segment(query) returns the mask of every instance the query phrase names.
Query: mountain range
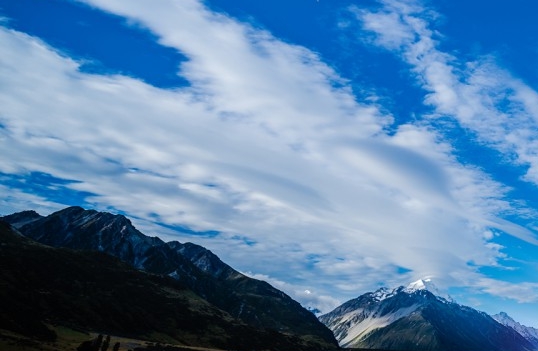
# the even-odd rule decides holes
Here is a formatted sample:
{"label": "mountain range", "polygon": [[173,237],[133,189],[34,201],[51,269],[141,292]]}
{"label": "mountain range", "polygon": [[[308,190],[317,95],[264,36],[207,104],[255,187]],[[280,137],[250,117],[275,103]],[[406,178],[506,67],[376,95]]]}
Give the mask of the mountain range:
{"label": "mountain range", "polygon": [[388,350],[442,351],[525,351],[538,350],[537,344],[519,329],[514,328],[514,324],[502,323],[483,312],[458,304],[448,297],[443,297],[432,292],[437,290],[430,280],[420,280],[405,287],[401,286],[395,289],[382,288],[374,292],[370,292],[346,302],[331,312],[320,317],[321,321],[333,331],[340,345],[347,348],[381,349]]}
{"label": "mountain range", "polygon": [[443,295],[430,279],[423,279],[394,289],[382,288],[346,302],[332,311],[318,318],[284,293],[265,282],[248,277],[235,270],[206,248],[192,243],[166,242],[139,232],[125,216],[74,207],[69,207],[44,217],[31,210],[0,217],[0,330],[8,330],[41,340],[55,340],[54,324],[79,330],[96,331],[192,346],[242,350],[335,350],[339,347],[378,350],[440,351],[538,351],[538,330],[520,324],[504,313],[492,316],[456,302],[449,295]]}
{"label": "mountain range", "polygon": [[167,243],[156,237],[149,237],[138,231],[126,217],[77,207],[70,207],[44,217],[33,211],[25,211],[6,216],[1,218],[24,236],[41,244],[57,248],[67,248],[85,252],[95,252],[112,256],[138,270],[157,275],[173,278],[206,302],[238,321],[258,330],[265,331],[269,330],[297,338],[296,344],[307,346],[311,349],[321,349],[334,348],[337,344],[332,332],[321,323],[314,315],[284,293],[265,282],[248,277],[231,268],[210,251],[196,244],[173,241]]}

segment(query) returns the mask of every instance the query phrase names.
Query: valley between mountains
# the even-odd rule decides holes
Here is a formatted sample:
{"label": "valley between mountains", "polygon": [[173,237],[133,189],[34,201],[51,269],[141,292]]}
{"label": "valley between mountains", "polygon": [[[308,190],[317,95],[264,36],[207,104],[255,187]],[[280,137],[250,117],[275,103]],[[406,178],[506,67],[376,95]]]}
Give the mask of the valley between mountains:
{"label": "valley between mountains", "polygon": [[[74,346],[61,343],[65,330],[78,334],[80,342],[94,338],[98,334],[154,342],[150,345],[118,345],[118,350],[176,350],[192,347],[227,350],[334,350],[341,348],[387,350],[462,351],[538,351],[538,330],[520,324],[504,313],[493,316],[462,305],[438,293],[430,280],[420,280],[407,286],[366,293],[341,305],[331,312],[317,317],[287,295],[265,282],[247,277],[220,260],[215,254],[201,246],[191,243],[165,242],[156,237],[150,237],[137,230],[125,216],[70,207],[44,217],[31,210],[0,217],[0,350],[74,350]],[[104,344],[99,344],[100,350],[105,350]]]}

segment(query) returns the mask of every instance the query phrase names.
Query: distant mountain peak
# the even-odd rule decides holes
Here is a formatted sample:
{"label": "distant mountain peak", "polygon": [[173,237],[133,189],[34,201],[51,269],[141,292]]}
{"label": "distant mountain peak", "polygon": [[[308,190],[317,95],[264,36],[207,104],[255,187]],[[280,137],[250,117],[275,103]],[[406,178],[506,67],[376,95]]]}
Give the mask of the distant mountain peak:
{"label": "distant mountain peak", "polygon": [[371,349],[389,349],[441,351],[463,350],[470,351],[526,351],[535,350],[532,345],[533,341],[529,337],[513,327],[498,323],[486,314],[469,307],[457,304],[443,297],[430,279],[422,279],[394,289],[381,288],[374,292],[367,293],[344,303],[331,312],[318,318],[333,331],[341,347]]}
{"label": "distant mountain peak", "polygon": [[501,324],[509,327],[513,329],[528,340],[538,349],[538,329],[530,327],[523,325],[516,321],[510,316],[505,312],[500,312],[500,313],[490,316],[494,319]]}
{"label": "distant mountain peak", "polygon": [[15,228],[19,228],[27,224],[42,218],[42,216],[35,211],[31,210],[27,210],[20,212],[14,213],[6,216],[0,217],[4,220],[8,222]]}
{"label": "distant mountain peak", "polygon": [[513,321],[513,318],[506,313],[507,312],[502,311],[497,314],[492,316],[492,317],[501,319]]}

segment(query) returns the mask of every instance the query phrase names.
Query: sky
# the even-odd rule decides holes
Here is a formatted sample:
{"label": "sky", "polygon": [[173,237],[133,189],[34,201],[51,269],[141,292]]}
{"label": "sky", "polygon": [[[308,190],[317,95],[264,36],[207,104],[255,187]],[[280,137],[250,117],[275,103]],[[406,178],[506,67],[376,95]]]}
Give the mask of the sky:
{"label": "sky", "polygon": [[347,300],[382,287],[396,287],[427,277],[458,302],[492,314],[504,311],[523,324],[538,327],[538,41],[537,3],[526,0],[501,1],[425,0],[159,0],[0,0],[0,194],[0,216],[31,208],[44,216],[71,205],[127,215],[144,234],[204,245],[237,270],[269,282],[306,306],[326,313]]}

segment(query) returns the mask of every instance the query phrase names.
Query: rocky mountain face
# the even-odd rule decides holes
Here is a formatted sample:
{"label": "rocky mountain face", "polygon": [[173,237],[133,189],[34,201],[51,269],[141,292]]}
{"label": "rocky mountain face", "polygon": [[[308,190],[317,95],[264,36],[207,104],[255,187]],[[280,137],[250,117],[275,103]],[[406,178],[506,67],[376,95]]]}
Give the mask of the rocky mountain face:
{"label": "rocky mountain face", "polygon": [[70,207],[44,217],[32,211],[26,211],[6,216],[1,218],[12,225],[29,238],[46,245],[82,250],[102,252],[118,258],[135,268],[148,272],[173,277],[210,303],[255,328],[270,329],[280,332],[299,336],[305,343],[312,343],[313,347],[334,347],[337,343],[331,331],[321,323],[314,315],[288,296],[265,282],[250,278],[238,272],[223,262],[209,250],[193,243],[165,242],[158,238],[146,236],[135,228],[125,216],[83,209],[79,207]]}
{"label": "rocky mountain face", "polygon": [[[283,334],[272,330],[255,328],[244,323],[199,297],[179,281],[170,277],[148,273],[138,270],[114,257],[100,252],[55,248],[40,244],[20,234],[6,222],[0,221],[0,330],[12,332],[31,338],[37,346],[46,341],[50,345],[56,341],[57,336],[54,328],[61,327],[79,331],[95,331],[141,339],[210,348],[241,350],[319,350],[320,346],[306,343],[296,336]],[[26,349],[27,345],[11,346],[7,350]]]}
{"label": "rocky mountain face", "polygon": [[496,321],[515,330],[533,344],[538,351],[538,329],[531,327],[525,326],[516,321],[512,318],[505,312],[501,312],[491,317],[496,320]]}
{"label": "rocky mountain face", "polygon": [[466,306],[460,305],[448,299],[434,294],[427,287],[429,282],[419,281],[406,286],[391,290],[384,288],[362,295],[343,304],[331,312],[320,317],[321,321],[331,329],[342,347],[393,350],[437,351],[527,351],[536,350],[534,345],[513,329],[499,323],[485,313]]}

